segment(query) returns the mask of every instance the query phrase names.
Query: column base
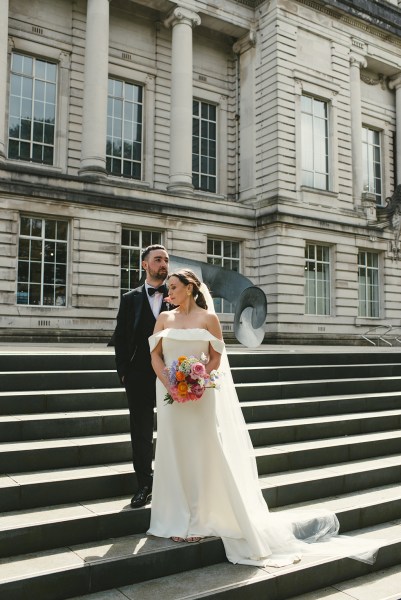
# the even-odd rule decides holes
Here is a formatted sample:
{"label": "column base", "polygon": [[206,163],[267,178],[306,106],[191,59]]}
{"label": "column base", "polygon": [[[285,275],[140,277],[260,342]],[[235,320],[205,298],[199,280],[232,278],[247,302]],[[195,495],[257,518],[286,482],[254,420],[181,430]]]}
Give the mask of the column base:
{"label": "column base", "polygon": [[193,194],[194,190],[194,186],[192,184],[185,182],[180,182],[176,181],[178,182],[173,182],[168,185],[167,187],[167,191],[172,193],[187,194]]}
{"label": "column base", "polygon": [[79,169],[78,174],[83,177],[93,179],[102,179],[107,178],[108,174],[105,168],[97,165],[87,165]]}

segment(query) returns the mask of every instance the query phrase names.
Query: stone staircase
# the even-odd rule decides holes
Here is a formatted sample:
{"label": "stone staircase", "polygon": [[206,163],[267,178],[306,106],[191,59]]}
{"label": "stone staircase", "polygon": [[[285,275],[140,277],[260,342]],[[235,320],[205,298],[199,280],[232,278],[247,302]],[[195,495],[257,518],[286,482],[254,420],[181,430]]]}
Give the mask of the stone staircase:
{"label": "stone staircase", "polygon": [[350,559],[319,557],[303,559],[300,563],[281,569],[260,569],[227,563],[220,539],[210,538],[196,544],[179,544],[145,537],[151,507],[134,510],[128,504],[136,485],[131,463],[126,402],[114,368],[114,357],[111,350],[77,351],[0,352],[0,469],[0,587],[1,600],[57,600],[81,597],[106,600],[153,599],[162,594],[164,599],[208,598],[284,600],[377,571],[388,572],[401,563],[401,352],[384,349],[298,350],[292,351],[229,352],[235,382],[254,445],[262,490],[270,509],[279,511],[304,505],[334,509],[341,523],[341,532],[383,539],[376,564],[372,566]]}

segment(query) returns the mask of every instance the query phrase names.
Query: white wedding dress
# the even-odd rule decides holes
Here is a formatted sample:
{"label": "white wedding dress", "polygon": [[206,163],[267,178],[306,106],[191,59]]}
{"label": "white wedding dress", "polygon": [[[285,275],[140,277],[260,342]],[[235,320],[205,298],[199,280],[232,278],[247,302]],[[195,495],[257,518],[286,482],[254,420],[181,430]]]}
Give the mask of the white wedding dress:
{"label": "white wedding dress", "polygon": [[[377,545],[338,535],[338,521],[335,513],[323,511],[276,513],[269,512],[260,489],[253,450],[234,387],[223,342],[204,329],[165,329],[149,338],[151,352],[162,339],[164,362],[168,366],[181,355],[200,357],[202,353],[209,354],[209,344],[222,355],[220,389],[207,389],[200,400],[181,403],[165,404],[166,389],[157,378],[157,440],[150,529],[147,534],[160,537],[218,536],[222,538],[228,560],[237,563],[259,566],[284,566],[300,560],[302,555],[308,553],[350,556],[368,562],[374,562]],[[312,543],[323,539],[321,544]]]}

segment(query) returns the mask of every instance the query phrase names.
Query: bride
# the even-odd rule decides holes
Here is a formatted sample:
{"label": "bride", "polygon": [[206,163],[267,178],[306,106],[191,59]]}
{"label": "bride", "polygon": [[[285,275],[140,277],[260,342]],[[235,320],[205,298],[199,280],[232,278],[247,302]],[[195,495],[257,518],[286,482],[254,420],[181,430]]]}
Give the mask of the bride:
{"label": "bride", "polygon": [[[177,308],[160,314],[149,342],[153,367],[156,373],[157,417],[157,440],[150,528],[147,534],[171,539],[177,542],[196,542],[207,536],[221,536],[229,562],[249,565],[278,567],[298,562],[303,554],[350,556],[370,563],[374,561],[378,545],[350,537],[338,536],[339,523],[335,514],[328,511],[289,511],[285,514],[270,513],[261,492],[253,449],[235,390],[224,345],[221,328],[209,292],[191,270],[180,270],[168,276],[169,300]],[[221,373],[219,389],[206,388],[201,398],[193,401],[165,403],[166,392],[174,397],[167,368],[182,355],[200,358],[203,353],[209,357],[205,368],[209,374],[217,368]]]}

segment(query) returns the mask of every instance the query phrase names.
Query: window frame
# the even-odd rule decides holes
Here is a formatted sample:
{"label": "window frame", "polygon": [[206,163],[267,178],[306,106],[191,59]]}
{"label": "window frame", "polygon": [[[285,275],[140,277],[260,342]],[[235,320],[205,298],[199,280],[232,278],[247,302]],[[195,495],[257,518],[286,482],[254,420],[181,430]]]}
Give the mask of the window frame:
{"label": "window frame", "polygon": [[[57,62],[14,50],[11,54],[9,77],[8,112],[7,145],[7,159],[9,160],[39,165],[47,167],[53,167],[55,163],[56,145],[57,119],[58,79],[58,66]],[[54,123],[51,124],[53,128],[53,138],[52,143],[45,143],[44,137],[41,142],[34,139],[35,123],[41,122],[35,119],[35,104],[40,102],[37,91],[40,83],[46,88],[48,84],[54,86]],[[23,91],[21,91],[21,95],[15,96],[19,100],[20,106],[25,99],[30,106],[29,113],[24,115],[21,107],[18,115],[11,115],[11,109],[12,91],[14,78],[20,78],[24,88],[24,81],[31,81],[30,97],[23,96]],[[17,137],[10,136],[11,126],[11,119],[15,118],[19,120],[19,124],[18,128],[22,130],[22,124],[24,120],[29,122],[30,133],[29,138],[23,138],[21,134]],[[38,73],[39,67],[39,62],[55,66],[55,77],[54,81],[40,76]],[[29,156],[23,157],[19,151],[18,156],[10,156],[10,143],[17,142],[19,146],[23,143],[29,145]],[[32,73],[28,74],[18,70],[13,65],[14,59],[17,60],[18,55],[23,61],[28,60],[32,60]],[[39,146],[43,157],[45,148],[51,148],[52,154],[52,159],[50,163],[43,160],[35,160],[34,153],[35,145]],[[46,106],[49,102],[44,101],[44,114]],[[42,126],[46,125],[44,120]]]}
{"label": "window frame", "polygon": [[[338,170],[339,166],[338,151],[338,96],[340,89],[338,85],[328,79],[322,79],[316,71],[312,73],[308,70],[299,67],[293,71],[294,81],[295,107],[296,157],[296,188],[300,192],[300,199],[310,201],[313,199],[313,195],[326,196],[330,198],[339,196],[339,185]],[[329,167],[328,190],[311,188],[303,184],[302,177],[302,145],[301,124],[302,116],[301,107],[302,95],[311,96],[319,100],[327,102],[328,114],[328,145]]]}
{"label": "window frame", "polygon": [[213,196],[226,197],[228,192],[228,179],[229,175],[228,160],[229,145],[228,140],[228,96],[220,93],[213,92],[206,86],[199,85],[199,81],[193,81],[193,94],[192,99],[215,105],[216,107],[216,119],[217,123],[216,132],[216,169],[217,185],[215,193],[208,192],[198,189],[193,190],[195,194]]}
{"label": "window frame", "polygon": [[[192,126],[192,181],[197,174],[200,183],[202,177],[212,178],[215,184],[215,190],[201,188],[194,185],[194,189],[197,191],[213,194],[217,194],[219,185],[218,161],[219,153],[219,140],[218,109],[218,105],[214,103],[193,97]],[[214,175],[209,172],[202,172],[202,157],[205,156],[208,161],[212,158],[209,154],[203,155],[201,151],[202,141],[203,137],[201,134],[203,122],[210,123],[214,123],[215,127],[215,139],[207,138],[208,147],[211,140],[215,145],[215,154],[214,158],[215,162],[215,173]],[[194,157],[194,122],[197,118],[199,125],[198,146],[198,154],[199,171],[194,171],[193,167]],[[213,121],[202,116],[202,105],[206,105],[209,107],[214,107],[215,111],[215,120]],[[194,104],[198,102],[198,115],[194,115]]]}
{"label": "window frame", "polygon": [[[18,230],[18,239],[16,285],[16,304],[17,306],[59,309],[68,307],[69,272],[70,232],[71,228],[69,220],[55,216],[50,217],[46,216],[27,214],[21,214],[19,219]],[[18,295],[23,292],[19,288],[20,284],[26,283],[19,280],[20,263],[28,263],[30,272],[32,263],[39,263],[30,259],[30,251],[28,260],[22,260],[20,252],[21,247],[20,242],[25,239],[31,241],[41,242],[40,258],[40,283],[35,285],[39,285],[40,289],[40,302],[36,304],[29,302],[29,288],[32,283],[29,276],[27,281],[28,291],[28,302],[18,302]],[[56,304],[56,298],[53,304],[44,303],[45,285],[51,285],[56,288],[55,277],[52,284],[45,283],[45,265],[49,263],[46,259],[46,242],[65,245],[65,263],[54,261],[55,268],[54,273],[56,274],[56,264],[65,265],[65,281],[61,286],[65,288],[64,304]],[[65,239],[46,237],[46,223],[51,222],[66,224],[66,234]],[[41,236],[35,236],[31,234],[21,234],[22,218],[30,219],[33,221],[41,221]],[[31,252],[32,247],[30,242],[29,247]]]}
{"label": "window frame", "polygon": [[[301,144],[302,148],[301,159],[301,174],[302,186],[310,188],[319,191],[330,192],[330,165],[331,161],[330,150],[330,132],[329,103],[328,101],[309,94],[301,94]],[[315,134],[317,127],[318,121],[324,121],[325,125],[325,133],[323,143],[326,149],[325,159],[326,167],[326,171],[318,171],[316,165],[316,158],[318,151],[315,147]],[[307,143],[304,137],[304,115],[310,115],[312,123],[312,170],[308,170],[304,168],[305,147]],[[318,116],[315,111],[315,106],[318,102],[324,104],[325,112],[324,117]],[[303,100],[307,98],[312,101],[312,109],[309,114],[302,108]],[[324,177],[326,182],[324,187],[317,185],[315,180],[319,177]],[[306,172],[311,174],[313,179],[312,185],[304,181]],[[322,143],[321,138],[318,143]]]}
{"label": "window frame", "polygon": [[[143,85],[132,81],[128,81],[124,78],[117,77],[113,77],[109,75],[108,80],[107,105],[107,122],[106,143],[105,154],[107,175],[121,179],[139,182],[143,181],[144,175],[144,123],[145,101],[145,89]],[[140,168],[140,177],[126,176],[124,174],[124,144],[125,140],[124,133],[124,122],[125,106],[129,101],[126,97],[125,90],[126,85],[135,86],[141,90],[141,102],[135,102],[135,104],[141,106],[141,120],[140,125],[141,129],[140,150],[140,160],[128,159],[131,164],[139,162]],[[108,133],[109,123],[109,102],[110,98],[122,100],[123,105],[122,110],[123,116],[121,120],[121,158],[121,172],[118,174],[107,169],[107,162],[109,158],[113,161],[113,155],[107,153],[107,147],[109,135]],[[122,84],[123,88],[123,95],[121,98],[117,96],[110,96],[109,91],[110,81],[118,82]],[[135,140],[131,140],[131,144],[135,144]],[[114,123],[115,116],[113,114],[112,118]]]}
{"label": "window frame", "polygon": [[[330,245],[321,243],[308,241],[305,245],[304,259],[305,263],[304,269],[305,273],[304,288],[304,307],[305,315],[310,316],[318,316],[325,317],[332,316],[332,249]],[[308,268],[308,263],[313,263],[316,265],[327,265],[326,277],[319,284],[327,287],[327,295],[321,296],[317,294],[319,282],[315,275],[313,283],[315,293],[312,296],[309,292],[309,285],[310,279],[307,274],[311,271]],[[318,248],[327,249],[327,260],[319,260],[318,256]],[[319,299],[322,300],[327,311],[323,312],[319,312]],[[314,255],[313,259],[309,258],[309,248],[314,246]],[[312,312],[310,308],[311,302],[314,303],[315,308]],[[316,275],[319,272],[318,268],[313,269]]]}
{"label": "window frame", "polygon": [[[207,244],[206,259],[207,263],[220,266],[224,268],[224,259],[237,262],[238,266],[238,270],[230,269],[241,274],[241,269],[242,245],[240,240],[237,240],[225,238],[220,238],[212,236],[207,236]],[[216,313],[221,314],[233,314],[234,312],[233,304],[229,302],[225,299],[220,297],[213,298]],[[238,244],[238,258],[231,256],[224,256],[224,243]],[[210,254],[208,250],[209,242],[220,243],[222,250],[220,254]],[[215,262],[215,259],[221,259],[222,263]],[[219,303],[220,303],[222,310],[218,310]],[[230,310],[225,310],[226,307]],[[214,260],[209,261],[210,258]]]}
{"label": "window frame", "polygon": [[[381,307],[381,296],[380,292],[381,282],[381,253],[377,251],[362,249],[358,249],[357,261],[358,273],[358,319],[380,319]],[[364,282],[365,291],[364,298],[361,298],[361,284],[360,271],[363,267],[367,273],[369,271],[376,273],[376,281],[375,285],[369,285],[369,277],[366,273]],[[377,257],[377,266],[369,266],[367,261],[368,255]],[[369,287],[376,290],[376,299],[369,298]],[[364,254],[366,259],[364,264],[361,263],[360,258],[361,254]],[[362,314],[361,309],[361,304],[365,304],[365,314]],[[373,313],[372,308],[373,304],[377,309],[377,314],[369,314]]]}
{"label": "window frame", "polygon": [[[153,244],[159,244],[163,245],[163,231],[144,227],[142,228],[137,228],[134,226],[126,225],[122,225],[120,239],[120,283],[119,287],[120,291],[120,296],[136,288],[141,280],[144,272],[142,267],[141,254],[143,249],[150,244],[147,243],[144,245],[142,242],[144,233],[149,234],[151,239],[150,243]],[[135,287],[122,287],[122,283],[123,279],[122,274],[124,268],[123,265],[123,250],[129,250],[129,259],[128,263],[129,269],[128,280],[129,286],[132,280],[131,275],[131,271],[135,273],[135,269],[130,269],[131,261],[131,251],[138,251],[138,283],[133,286]],[[137,232],[139,235],[140,244],[136,246],[123,244],[123,240],[124,232],[128,231],[131,237],[131,232]],[[151,240],[154,234],[160,234],[160,241]]]}
{"label": "window frame", "polygon": [[109,54],[109,67],[108,78],[122,80],[137,85],[142,86],[143,96],[142,127],[142,176],[141,180],[125,178],[108,173],[108,178],[120,181],[123,179],[126,184],[129,182],[136,187],[148,188],[154,186],[155,136],[155,122],[156,118],[155,109],[155,81],[157,70],[147,67],[142,71],[140,65],[129,63],[131,64],[127,65],[127,60],[121,58],[121,52],[117,54],[115,49],[111,47]]}
{"label": "window frame", "polygon": [[[363,192],[374,194],[376,198],[376,206],[383,206],[384,204],[385,193],[384,166],[383,162],[384,150],[384,138],[385,134],[384,130],[378,127],[374,127],[363,122],[362,127],[362,132],[363,136],[361,142],[362,146],[363,174]],[[380,154],[380,180],[381,188],[380,201],[378,201],[376,190],[370,190],[369,179],[369,172],[368,175],[368,182],[365,184],[366,172],[373,167],[364,161],[364,146],[369,144],[364,141],[364,131],[379,133],[379,144],[374,146],[379,148]]]}
{"label": "window frame", "polygon": [[[56,172],[66,172],[68,160],[68,137],[66,133],[69,128],[69,101],[70,71],[71,53],[65,49],[60,50],[55,40],[46,39],[46,43],[14,37],[9,45],[8,60],[8,72],[6,96],[7,100],[6,115],[10,113],[9,106],[11,74],[11,60],[13,52],[28,55],[32,57],[55,63],[57,67],[57,78],[56,101],[54,158],[52,165],[6,158],[8,162],[16,164],[27,164],[31,169],[48,170]],[[8,153],[8,122],[7,120],[5,135],[6,152]]]}

